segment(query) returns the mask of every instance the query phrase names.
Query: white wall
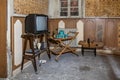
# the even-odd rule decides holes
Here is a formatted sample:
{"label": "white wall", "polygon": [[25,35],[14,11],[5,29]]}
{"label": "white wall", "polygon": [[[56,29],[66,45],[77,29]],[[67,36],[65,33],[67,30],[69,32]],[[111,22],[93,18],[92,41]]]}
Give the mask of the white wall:
{"label": "white wall", "polygon": [[[7,64],[8,72],[7,70],[8,74],[8,78],[11,77],[12,73],[12,60],[11,47],[11,17],[14,16],[27,16],[25,15],[14,14],[14,3],[13,5],[14,1],[15,0],[7,0]],[[19,44],[18,43],[18,45],[19,45]]]}
{"label": "white wall", "polygon": [[50,18],[58,18],[59,16],[59,0],[49,0],[49,6],[48,13]]}
{"label": "white wall", "polygon": [[10,79],[12,75],[12,59],[11,50],[10,46],[11,46],[10,42],[12,41],[10,39],[11,35],[10,37],[11,31],[10,27],[11,29],[11,17],[13,14],[13,0],[8,0],[7,3],[7,69],[8,79]]}
{"label": "white wall", "polygon": [[10,30],[11,26],[11,20],[10,22],[11,18],[11,17],[13,14],[13,0],[8,0],[8,8],[7,6],[8,10],[7,8],[8,13],[7,18],[8,16],[7,23],[8,23],[7,26],[7,44],[9,48],[10,46],[10,38],[11,36],[10,35],[11,31],[10,33],[11,29]]}

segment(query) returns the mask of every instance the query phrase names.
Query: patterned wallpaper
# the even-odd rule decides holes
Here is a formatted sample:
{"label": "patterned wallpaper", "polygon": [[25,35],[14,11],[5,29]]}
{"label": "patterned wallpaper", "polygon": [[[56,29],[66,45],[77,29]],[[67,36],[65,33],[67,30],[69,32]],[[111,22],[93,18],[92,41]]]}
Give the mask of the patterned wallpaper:
{"label": "patterned wallpaper", "polygon": [[120,0],[85,0],[85,7],[86,5],[85,10],[85,16],[88,17],[120,17]]}
{"label": "patterned wallpaper", "polygon": [[[85,17],[120,17],[120,0],[84,0],[85,2],[85,6],[84,8],[84,5],[82,10],[83,12],[85,8],[85,13],[84,12]],[[33,13],[44,14],[48,14],[48,4],[49,0],[14,0],[14,13],[17,14],[28,14]]]}
{"label": "patterned wallpaper", "polygon": [[48,0],[14,0],[14,13],[17,14],[28,14],[33,13],[44,14],[48,14]]}

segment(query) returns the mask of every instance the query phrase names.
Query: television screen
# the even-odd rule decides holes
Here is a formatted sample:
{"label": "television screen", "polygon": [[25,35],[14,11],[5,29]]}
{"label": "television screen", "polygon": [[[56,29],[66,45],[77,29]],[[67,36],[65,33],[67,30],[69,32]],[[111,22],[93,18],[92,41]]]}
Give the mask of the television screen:
{"label": "television screen", "polygon": [[37,28],[36,26],[37,31],[42,31],[47,30],[47,18],[43,16],[37,16],[36,19],[36,24]]}
{"label": "television screen", "polygon": [[48,16],[47,15],[39,14],[30,14],[26,17],[25,22],[25,32],[28,33],[38,34],[47,32],[48,30]]}

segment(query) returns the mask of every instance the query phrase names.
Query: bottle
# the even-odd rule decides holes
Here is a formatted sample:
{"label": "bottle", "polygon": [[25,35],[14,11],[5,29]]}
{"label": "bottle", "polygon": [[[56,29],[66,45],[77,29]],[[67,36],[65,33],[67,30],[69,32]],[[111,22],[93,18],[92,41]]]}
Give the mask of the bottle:
{"label": "bottle", "polygon": [[90,39],[88,37],[87,41],[88,45],[90,43]]}
{"label": "bottle", "polygon": [[88,37],[87,41],[89,48],[90,46],[90,39]]}
{"label": "bottle", "polygon": [[55,32],[53,30],[52,35],[53,39],[55,36]]}

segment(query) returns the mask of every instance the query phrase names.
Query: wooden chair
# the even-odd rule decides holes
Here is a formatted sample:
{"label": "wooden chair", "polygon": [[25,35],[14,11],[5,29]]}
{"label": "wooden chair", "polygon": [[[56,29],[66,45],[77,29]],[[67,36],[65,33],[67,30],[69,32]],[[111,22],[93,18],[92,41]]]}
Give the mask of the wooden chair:
{"label": "wooden chair", "polygon": [[[79,55],[75,53],[75,49],[71,48],[70,44],[74,41],[72,40],[76,40],[75,39],[78,34],[78,32],[70,32],[69,31],[68,36],[67,38],[56,38],[50,37],[48,40],[49,43],[52,47],[53,45],[53,48],[49,50],[54,54],[57,55],[55,59],[57,62],[58,60],[58,59],[62,54],[70,52],[78,56]],[[72,34],[70,33],[75,34],[73,36],[69,36],[69,34]],[[67,44],[63,42],[65,41],[69,41]]]}
{"label": "wooden chair", "polygon": [[[40,59],[40,55],[43,51],[47,51],[47,52],[49,59],[51,58],[48,44],[47,47],[47,48],[43,50],[40,50],[36,47],[35,49],[34,40],[37,38],[41,38],[44,36],[42,35],[27,34],[24,34],[21,36],[24,40],[23,51],[22,63],[21,64],[21,72],[23,70],[24,60],[26,59],[27,60],[31,60],[36,74],[37,72],[37,67],[36,62],[36,58],[37,56],[39,60]],[[29,47],[31,48],[27,49],[28,44],[27,46],[28,43],[29,41]]]}

